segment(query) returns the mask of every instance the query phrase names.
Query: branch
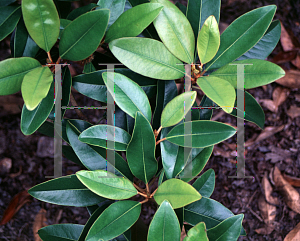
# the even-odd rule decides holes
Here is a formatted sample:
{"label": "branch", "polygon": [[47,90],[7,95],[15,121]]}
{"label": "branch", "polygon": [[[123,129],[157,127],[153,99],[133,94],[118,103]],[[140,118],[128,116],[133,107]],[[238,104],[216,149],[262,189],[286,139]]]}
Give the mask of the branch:
{"label": "branch", "polygon": [[145,190],[139,187],[139,186],[134,183],[133,182],[134,187],[138,190],[143,193],[145,192]]}
{"label": "branch", "polygon": [[165,138],[162,139],[156,142],[156,146],[157,145],[161,142],[167,139]]}
{"label": "branch", "polygon": [[51,51],[47,52],[48,57],[51,63],[53,63],[52,57],[51,56],[50,52]]}

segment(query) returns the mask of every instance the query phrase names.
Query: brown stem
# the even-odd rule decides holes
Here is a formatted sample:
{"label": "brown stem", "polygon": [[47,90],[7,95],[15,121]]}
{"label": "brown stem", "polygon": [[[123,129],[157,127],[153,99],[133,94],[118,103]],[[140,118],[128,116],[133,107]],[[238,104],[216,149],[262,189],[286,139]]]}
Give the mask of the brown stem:
{"label": "brown stem", "polygon": [[149,187],[148,183],[146,183],[147,197],[149,197],[150,193]]}
{"label": "brown stem", "polygon": [[139,187],[139,186],[134,183],[133,182],[134,187],[138,190],[143,193],[145,192],[145,190]]}
{"label": "brown stem", "polygon": [[139,192],[138,193],[138,194],[148,199],[148,196],[146,194]]}
{"label": "brown stem", "polygon": [[61,57],[59,57],[56,62],[56,64],[59,64],[61,60]]}
{"label": "brown stem", "polygon": [[156,146],[157,145],[161,142],[167,139],[165,138],[162,139],[156,142]]}
{"label": "brown stem", "polygon": [[51,56],[50,52],[51,51],[47,52],[48,57],[51,63],[53,63],[52,57]]}
{"label": "brown stem", "polygon": [[[75,110],[78,116],[84,120],[88,122],[88,120],[86,116],[84,115],[80,109],[75,108]],[[70,95],[70,99],[72,106],[78,107],[78,105],[72,93]]]}
{"label": "brown stem", "polygon": [[145,203],[149,201],[148,197],[147,199],[144,200],[139,203],[141,204]]}
{"label": "brown stem", "polygon": [[200,76],[203,76],[206,72],[206,70],[203,70],[205,71],[201,72]]}
{"label": "brown stem", "polygon": [[158,188],[150,195],[150,198],[152,198],[156,192]]}

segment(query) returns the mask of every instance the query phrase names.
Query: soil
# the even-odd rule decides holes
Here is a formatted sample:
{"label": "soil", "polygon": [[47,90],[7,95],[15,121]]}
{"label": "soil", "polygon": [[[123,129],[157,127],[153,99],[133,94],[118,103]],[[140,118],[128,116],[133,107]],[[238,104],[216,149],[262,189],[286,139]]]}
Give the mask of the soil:
{"label": "soil", "polygon": [[[300,221],[300,215],[288,207],[284,201],[282,194],[274,187],[272,195],[279,198],[279,202],[276,208],[275,229],[268,235],[258,234],[255,230],[264,226],[261,212],[258,205],[258,198],[263,192],[261,181],[266,172],[268,176],[272,168],[276,165],[283,173],[300,178],[300,116],[293,119],[286,113],[290,106],[300,106],[299,89],[291,89],[287,98],[279,107],[277,112],[273,112],[262,105],[266,118],[265,127],[277,127],[284,125],[284,129],[263,140],[246,147],[246,163],[245,174],[253,178],[233,179],[227,177],[236,175],[236,166],[234,152],[231,145],[237,142],[235,136],[216,146],[212,156],[204,170],[211,168],[215,170],[216,176],[216,188],[211,197],[220,202],[228,208],[235,214],[243,213],[245,216],[243,225],[247,233],[247,237],[240,237],[239,240],[272,240],[281,241]],[[37,132],[29,136],[24,136],[20,130],[20,113],[22,105],[21,93],[17,93],[5,103],[8,97],[0,97],[0,163],[5,157],[9,167],[0,169],[0,220],[11,199],[17,194],[47,180],[45,176],[53,176],[53,139],[44,136]],[[0,226],[0,241],[34,241],[32,226],[37,214],[41,208],[46,210],[47,224],[64,223],[85,224],[89,216],[86,208],[78,208],[61,206],[45,203],[31,198],[14,216],[7,224]],[[280,19],[285,27],[294,34],[296,38],[300,40],[299,18],[300,14],[300,0],[286,0],[228,0],[222,1],[221,16],[221,22],[229,24],[239,16],[255,8],[271,4],[277,4],[277,10],[275,19]],[[260,87],[249,91],[259,102],[265,99],[272,99],[272,93],[279,84],[273,82],[264,88]],[[245,122],[245,141],[253,139],[263,131],[251,122]],[[236,118],[226,114],[221,115],[219,111],[215,111],[213,117],[219,121],[236,125]],[[64,176],[75,172],[81,168],[64,158],[63,169]],[[145,223],[149,223],[154,213],[154,207],[143,205],[142,219]],[[9,54],[9,37],[0,43],[0,60],[5,59]],[[98,122],[102,112],[95,110],[84,110],[90,122],[94,124]],[[75,98],[81,103],[98,106],[97,102],[75,93]],[[67,118],[78,118],[75,111],[67,110]],[[270,58],[283,50],[279,43]],[[286,70],[295,68],[289,63],[281,65]]]}

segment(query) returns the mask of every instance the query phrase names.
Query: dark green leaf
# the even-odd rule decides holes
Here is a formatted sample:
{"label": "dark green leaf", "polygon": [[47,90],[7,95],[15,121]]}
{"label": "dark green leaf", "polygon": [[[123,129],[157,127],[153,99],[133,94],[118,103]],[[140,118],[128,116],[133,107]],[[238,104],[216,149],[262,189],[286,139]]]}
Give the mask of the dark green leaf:
{"label": "dark green leaf", "polygon": [[0,7],[6,6],[11,4],[12,3],[16,1],[17,0],[4,0],[6,1],[1,1],[0,3]]}
{"label": "dark green leaf", "polygon": [[85,13],[89,12],[90,11],[98,5],[94,3],[89,3],[91,4],[85,5],[85,6],[74,9],[67,17],[67,19],[72,21],[76,19],[78,17]]}
{"label": "dark green leaf", "polygon": [[84,227],[83,225],[75,224],[54,224],[56,225],[52,225],[44,227],[38,231],[38,233],[40,237],[43,241],[54,241],[52,240],[59,241],[77,241]]}
{"label": "dark green leaf", "polygon": [[75,163],[79,165],[84,167],[85,166],[81,163],[80,159],[79,159],[74,151],[71,146],[63,145],[62,148],[62,153],[66,158]]}
{"label": "dark green leaf", "polygon": [[30,57],[34,58],[40,49],[38,45],[34,42],[30,36],[28,36],[28,37],[24,51],[23,56],[26,57]]}
{"label": "dark green leaf", "polygon": [[93,205],[105,201],[105,198],[101,197],[97,195],[91,191],[79,181],[75,174],[63,177],[56,178],[37,185],[28,190],[29,194],[41,201],[59,205],[81,207]]}
{"label": "dark green leaf", "polygon": [[15,28],[21,16],[21,10],[19,6],[6,6],[0,8],[0,30],[1,28],[0,37],[0,41],[1,41],[11,33]]}
{"label": "dark green leaf", "polygon": [[181,3],[180,2],[176,2],[175,4],[184,15],[186,15],[187,7]]}
{"label": "dark green leaf", "polygon": [[212,116],[214,105],[213,101],[210,99],[205,95],[204,95],[199,106],[199,107],[203,107],[203,109],[200,109],[200,119],[198,120],[210,120]]}
{"label": "dark green leaf", "polygon": [[29,34],[28,33],[24,23],[23,18],[21,18],[17,25],[17,26],[13,35],[12,36],[10,44],[11,52],[12,57],[16,58],[17,57],[22,57],[24,52]]}
{"label": "dark green leaf", "polygon": [[90,73],[96,71],[96,70],[92,62],[85,64],[84,67],[83,73],[85,74]]}
{"label": "dark green leaf", "polygon": [[207,197],[209,198],[213,192],[215,187],[215,173],[213,169],[209,169],[199,177],[196,180],[193,184],[193,186],[203,197]]}
{"label": "dark green leaf", "polygon": [[49,121],[45,121],[38,129],[37,131],[44,135],[48,136],[53,138],[54,136],[54,123],[53,123]]}

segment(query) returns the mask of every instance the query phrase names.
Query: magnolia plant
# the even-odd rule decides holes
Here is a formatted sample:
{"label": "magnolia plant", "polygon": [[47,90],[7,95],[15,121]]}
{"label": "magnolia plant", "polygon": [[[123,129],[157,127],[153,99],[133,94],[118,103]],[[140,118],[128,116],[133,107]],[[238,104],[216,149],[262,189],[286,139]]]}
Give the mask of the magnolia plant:
{"label": "magnolia plant", "polygon": [[[68,106],[71,96],[72,104],[76,103],[71,92],[71,86],[84,95],[102,103],[108,103],[108,96],[112,97],[115,104],[114,124],[92,124],[85,120],[64,118],[66,109],[62,109],[62,138],[66,143],[62,147],[64,156],[84,169],[71,175],[50,180],[33,187],[28,192],[35,198],[53,204],[87,208],[91,216],[85,225],[71,224],[60,224],[47,226],[39,230],[38,234],[43,241],[64,240],[94,241],[117,240],[180,241],[183,228],[187,234],[183,241],[194,241],[237,240],[240,235],[247,235],[242,226],[243,214],[235,215],[220,203],[210,198],[215,186],[215,172],[211,169],[199,176],[211,155],[214,145],[233,136],[237,130],[232,126],[211,120],[214,107],[219,107],[229,114],[237,116],[236,94],[238,74],[236,65],[244,64],[244,88],[249,89],[268,84],[285,75],[284,71],[278,66],[265,60],[275,47],[279,39],[281,30],[279,21],[272,21],[276,10],[275,5],[258,8],[239,17],[220,35],[218,27],[221,0],[189,0],[187,7],[164,0],[103,0],[70,11],[71,0],[22,0],[20,5],[13,0],[8,0],[0,2],[0,41],[11,34],[11,56],[0,63],[0,95],[11,95],[21,90],[24,101],[21,117],[21,130],[26,136],[38,131],[49,136],[54,137],[54,64],[84,64],[83,73],[72,78],[68,66],[62,67],[62,106]],[[245,118],[263,129],[265,113],[252,95],[245,91]],[[141,208],[149,202],[155,203],[157,209],[147,231],[139,229]],[[100,69],[104,63],[120,64],[123,68]],[[176,83],[185,83],[186,91],[179,94]],[[196,102],[197,94],[203,94],[201,102]],[[108,133],[114,137],[114,141],[107,140]]]}

